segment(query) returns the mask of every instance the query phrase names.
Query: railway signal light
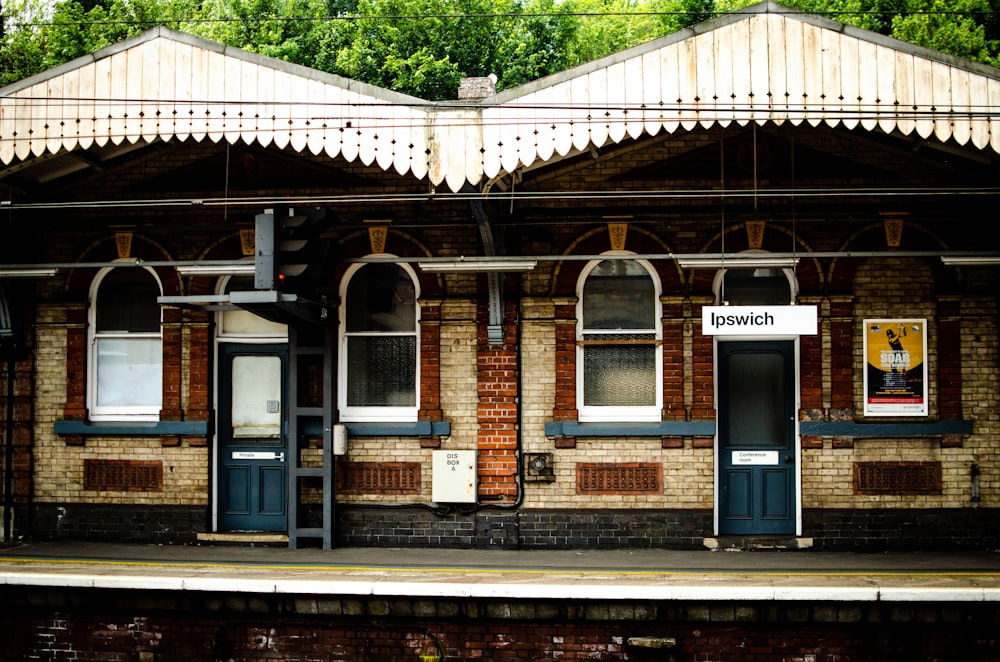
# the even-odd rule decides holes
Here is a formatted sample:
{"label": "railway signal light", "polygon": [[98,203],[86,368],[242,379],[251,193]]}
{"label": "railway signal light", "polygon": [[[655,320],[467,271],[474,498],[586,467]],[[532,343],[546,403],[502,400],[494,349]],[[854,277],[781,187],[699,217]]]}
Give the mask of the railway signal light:
{"label": "railway signal light", "polygon": [[333,223],[331,211],[323,206],[293,210],[286,208],[266,211],[255,216],[255,289],[270,289],[299,294],[317,289],[323,284],[333,265],[333,242],[320,235]]}

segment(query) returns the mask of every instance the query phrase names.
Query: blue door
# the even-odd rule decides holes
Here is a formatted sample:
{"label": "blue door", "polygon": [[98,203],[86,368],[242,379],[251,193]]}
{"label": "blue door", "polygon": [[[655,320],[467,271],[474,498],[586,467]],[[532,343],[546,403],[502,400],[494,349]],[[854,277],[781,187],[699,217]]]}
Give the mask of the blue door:
{"label": "blue door", "polygon": [[747,342],[720,342],[718,346],[719,414],[719,442],[720,534],[751,535],[794,535],[797,503],[797,477],[794,442],[794,347],[791,341]]}
{"label": "blue door", "polygon": [[218,527],[220,531],[251,531],[282,532],[287,530],[287,443],[285,431],[285,383],[287,348],[283,345],[222,344],[219,351],[217,482],[218,496]]}

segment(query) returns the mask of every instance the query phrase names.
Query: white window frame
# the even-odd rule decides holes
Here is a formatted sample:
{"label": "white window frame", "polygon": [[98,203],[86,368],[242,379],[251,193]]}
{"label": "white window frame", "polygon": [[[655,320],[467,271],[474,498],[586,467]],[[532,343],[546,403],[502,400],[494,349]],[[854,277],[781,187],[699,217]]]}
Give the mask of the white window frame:
{"label": "white window frame", "polygon": [[[345,273],[340,285],[340,297],[338,335],[339,358],[338,365],[338,406],[341,422],[417,422],[420,405],[421,363],[420,320],[421,308],[419,303],[420,293],[420,282],[411,266],[405,263],[392,264],[403,270],[412,281],[414,288],[414,330],[410,332],[347,332],[347,292],[350,281],[367,263],[353,264]],[[404,337],[413,336],[415,344],[415,362],[414,405],[402,407],[384,406],[349,406],[347,402],[348,386],[348,342],[351,337],[361,336],[382,337],[395,336]],[[395,257],[387,254],[379,254],[366,257]]]}
{"label": "white window frame", "polygon": [[[98,272],[91,284],[88,320],[87,402],[89,419],[93,421],[158,421],[162,407],[162,377],[163,363],[162,308],[159,329],[155,332],[98,332],[97,327],[97,299],[100,286],[114,268],[136,268],[143,269],[152,276],[161,294],[163,290],[162,283],[153,269],[142,267],[105,267]],[[138,405],[98,405],[99,380],[98,345],[99,341],[113,339],[136,340],[157,340],[160,362],[160,398],[156,404]]]}
{"label": "white window frame", "polygon": [[576,326],[576,396],[578,416],[581,422],[660,422],[662,415],[663,389],[662,310],[660,299],[662,288],[657,272],[647,260],[636,259],[630,251],[611,251],[601,254],[606,257],[628,259],[640,265],[645,269],[653,284],[654,328],[639,329],[591,330],[588,335],[654,334],[649,343],[654,344],[655,404],[646,406],[591,406],[586,404],[584,398],[585,379],[584,360],[584,286],[590,274],[604,259],[595,260],[587,264],[581,272],[577,283]]}

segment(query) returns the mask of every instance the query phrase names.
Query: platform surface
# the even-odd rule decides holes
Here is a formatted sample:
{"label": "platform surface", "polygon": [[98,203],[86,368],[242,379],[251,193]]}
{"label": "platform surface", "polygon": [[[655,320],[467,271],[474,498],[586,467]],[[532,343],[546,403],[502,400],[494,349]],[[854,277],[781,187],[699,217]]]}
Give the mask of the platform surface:
{"label": "platform surface", "polygon": [[93,543],[45,542],[0,547],[0,584],[26,586],[371,596],[424,597],[490,597],[514,599],[769,600],[1000,602],[1000,552],[941,552],[839,553],[808,551],[707,551],[635,550],[526,551],[466,549],[382,548],[298,549],[212,545],[136,545]]}

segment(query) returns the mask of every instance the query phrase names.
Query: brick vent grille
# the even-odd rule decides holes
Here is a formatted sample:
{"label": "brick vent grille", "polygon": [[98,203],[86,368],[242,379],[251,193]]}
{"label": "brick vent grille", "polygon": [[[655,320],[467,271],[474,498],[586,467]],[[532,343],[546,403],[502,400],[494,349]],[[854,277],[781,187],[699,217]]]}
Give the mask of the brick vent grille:
{"label": "brick vent grille", "polygon": [[338,492],[348,494],[416,494],[420,492],[421,484],[421,467],[419,463],[411,462],[390,463],[372,462],[339,462],[337,466]]}
{"label": "brick vent grille", "polygon": [[651,463],[577,463],[577,494],[656,494],[662,491],[662,465]]}
{"label": "brick vent grille", "polygon": [[900,495],[923,494],[942,494],[940,462],[860,462],[854,464],[854,486],[856,494],[896,494]]}
{"label": "brick vent grille", "polygon": [[152,491],[161,491],[163,486],[163,474],[162,461],[126,460],[109,460],[87,459],[84,463],[84,490],[137,492]]}

